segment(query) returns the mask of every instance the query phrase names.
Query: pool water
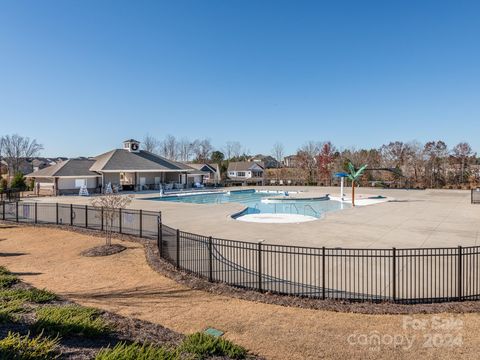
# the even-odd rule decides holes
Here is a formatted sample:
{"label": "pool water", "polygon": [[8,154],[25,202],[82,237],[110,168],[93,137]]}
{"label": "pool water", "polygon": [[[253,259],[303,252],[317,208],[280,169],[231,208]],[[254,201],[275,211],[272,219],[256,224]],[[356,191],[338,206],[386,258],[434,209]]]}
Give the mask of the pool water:
{"label": "pool water", "polygon": [[[281,191],[236,190],[238,191],[204,194],[180,195],[158,197],[148,200],[203,204],[239,203],[246,206],[246,209],[240,213],[233,216],[237,217],[245,215],[265,213],[272,214],[292,214],[310,216],[319,218],[325,213],[339,210],[352,206],[341,202],[325,199],[293,199],[285,196],[286,192]],[[276,200],[279,196],[282,197]]]}

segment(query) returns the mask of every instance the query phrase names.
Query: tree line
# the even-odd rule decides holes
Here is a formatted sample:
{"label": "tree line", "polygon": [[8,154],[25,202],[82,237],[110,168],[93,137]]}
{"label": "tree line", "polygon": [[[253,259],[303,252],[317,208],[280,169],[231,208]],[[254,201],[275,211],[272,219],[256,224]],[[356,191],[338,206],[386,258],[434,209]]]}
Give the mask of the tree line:
{"label": "tree line", "polygon": [[473,187],[479,183],[479,159],[468,142],[461,142],[450,148],[441,140],[422,143],[415,141],[408,142],[394,141],[383,145],[378,148],[362,149],[338,149],[330,142],[308,142],[298,149],[296,156],[296,167],[301,170],[308,183],[316,183],[326,185],[331,184],[336,172],[346,171],[349,161],[358,167],[364,164],[368,165],[368,170],[363,177],[364,181],[370,181],[389,182],[415,188]]}
{"label": "tree line", "polygon": [[172,135],[167,135],[164,139],[159,139],[151,135],[146,135],[143,139],[141,146],[143,150],[162,156],[170,160],[184,162],[210,162],[220,163],[226,160],[247,160],[249,157],[249,150],[243,146],[239,141],[228,141],[223,148],[215,149],[210,140],[206,138],[202,139],[191,139],[184,137],[179,139]]}
{"label": "tree line", "polygon": [[[289,179],[296,183],[326,185],[332,185],[335,180],[335,173],[348,170],[348,162],[358,166],[369,165],[362,178],[363,182],[381,183],[394,186],[400,185],[415,188],[475,187],[480,181],[479,160],[468,142],[461,142],[450,148],[441,140],[422,143],[417,141],[404,142],[400,141],[392,141],[377,148],[359,149],[351,148],[339,149],[331,141],[308,141],[298,148],[289,166],[285,160],[285,149],[282,143],[278,142],[274,144],[269,154],[265,154],[276,160],[278,165],[276,169],[267,170],[267,179]],[[238,141],[229,141],[222,147],[216,149],[207,138],[191,140],[186,138],[178,139],[168,134],[162,141],[148,135],[143,140],[143,149],[176,161],[211,162],[218,163],[223,171],[230,161],[245,161],[252,158],[251,152]]]}
{"label": "tree line", "polygon": [[[267,170],[267,179],[290,179],[295,183],[325,185],[332,185],[335,180],[335,173],[348,170],[348,162],[359,168],[366,163],[368,167],[362,178],[364,182],[377,182],[419,188],[472,187],[480,184],[480,160],[468,142],[461,142],[450,148],[443,140],[423,142],[414,141],[409,142],[393,141],[376,148],[360,149],[351,148],[343,149],[337,148],[331,141],[309,141],[300,146],[288,164],[285,160],[285,152],[283,144],[279,142],[275,143],[268,155],[277,161],[277,168]],[[252,157],[249,150],[238,141],[228,141],[221,147],[215,149],[209,138],[198,139],[178,138],[169,134],[162,140],[146,134],[141,144],[142,149],[175,161],[186,162],[211,162],[219,164],[223,173],[227,169],[229,161],[249,161]],[[0,159],[6,164],[9,175],[19,173],[24,159],[38,156],[44,147],[37,141],[17,134],[0,136]]]}

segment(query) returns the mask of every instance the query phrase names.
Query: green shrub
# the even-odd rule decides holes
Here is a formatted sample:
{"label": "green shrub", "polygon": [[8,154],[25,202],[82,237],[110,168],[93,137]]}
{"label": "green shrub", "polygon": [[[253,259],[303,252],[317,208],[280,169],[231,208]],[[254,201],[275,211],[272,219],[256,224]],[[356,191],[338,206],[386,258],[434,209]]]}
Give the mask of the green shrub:
{"label": "green shrub", "polygon": [[11,275],[11,273],[8,269],[3,266],[0,266],[0,275]]}
{"label": "green shrub", "polygon": [[44,331],[53,334],[57,334],[61,336],[68,335],[80,335],[88,337],[94,337],[107,334],[110,330],[104,320],[99,317],[99,311],[95,309],[76,305],[69,305],[67,306],[46,306],[36,310],[37,320],[33,327],[37,331]]}
{"label": "green shrub", "polygon": [[19,278],[14,275],[0,275],[0,289],[3,289],[8,288],[15,284],[20,280],[17,279]]}
{"label": "green shrub", "polygon": [[11,182],[10,187],[11,188],[13,189],[26,190],[27,187],[24,175],[21,173],[16,173],[14,177]]}
{"label": "green shrub", "polygon": [[0,193],[4,192],[4,190],[5,192],[8,186],[8,183],[6,179],[5,178],[1,178],[0,181]]}
{"label": "green shrub", "polygon": [[8,336],[0,340],[0,359],[36,360],[44,360],[53,359],[57,357],[55,353],[58,343],[58,339],[43,338],[41,334],[36,337],[30,337],[29,335],[23,336],[17,333],[13,333],[9,332]]}
{"label": "green shrub", "polygon": [[214,356],[227,356],[233,359],[241,359],[246,358],[247,352],[244,348],[237,345],[228,340],[218,337],[216,337],[202,333],[195,333],[186,337],[178,349],[181,354],[187,353],[193,355],[198,359],[202,359]]}
{"label": "green shrub", "polygon": [[136,343],[128,345],[124,343],[119,343],[113,348],[102,349],[95,358],[97,360],[135,360],[139,359],[144,360],[174,360],[179,359],[179,356],[173,351],[157,346],[144,344],[142,345]]}
{"label": "green shrub", "polygon": [[42,290],[33,288],[31,289],[3,289],[5,290],[0,289],[0,300],[10,301],[13,300],[19,300],[32,302],[37,303],[43,303],[58,299],[57,296],[53,293],[46,290]]}
{"label": "green shrub", "polygon": [[15,314],[16,314],[23,311],[23,301],[19,300],[12,300],[10,301],[0,300],[0,323],[4,323],[13,321],[14,319]]}

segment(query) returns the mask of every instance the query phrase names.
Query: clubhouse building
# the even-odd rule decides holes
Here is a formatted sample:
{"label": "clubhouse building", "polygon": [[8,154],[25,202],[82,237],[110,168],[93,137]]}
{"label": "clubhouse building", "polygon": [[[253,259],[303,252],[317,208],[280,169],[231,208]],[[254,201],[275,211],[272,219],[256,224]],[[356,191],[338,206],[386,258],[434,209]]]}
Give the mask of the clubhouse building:
{"label": "clubhouse building", "polygon": [[39,194],[46,194],[57,195],[78,193],[80,188],[85,186],[90,193],[101,192],[107,187],[120,191],[158,190],[162,187],[167,190],[188,188],[203,183],[203,177],[209,174],[185,164],[170,160],[160,156],[140,149],[140,143],[132,138],[123,142],[123,148],[110,151],[92,158],[70,159],[28,174],[26,178],[33,178],[35,183],[35,191]]}

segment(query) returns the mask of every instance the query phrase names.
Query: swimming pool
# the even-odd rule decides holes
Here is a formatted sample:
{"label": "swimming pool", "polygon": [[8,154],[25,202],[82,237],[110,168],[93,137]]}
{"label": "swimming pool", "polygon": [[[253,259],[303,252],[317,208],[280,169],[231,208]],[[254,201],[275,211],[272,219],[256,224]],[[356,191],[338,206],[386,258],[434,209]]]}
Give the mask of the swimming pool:
{"label": "swimming pool", "polygon": [[264,214],[287,214],[296,215],[296,219],[313,220],[320,218],[327,212],[337,211],[342,209],[351,207],[351,205],[338,201],[331,200],[327,197],[303,199],[298,199],[290,197],[295,192],[275,191],[249,190],[237,190],[235,191],[229,191],[213,193],[183,194],[151,198],[149,200],[186,203],[205,204],[238,203],[245,205],[246,207],[242,212],[232,215],[233,218],[241,220],[242,216],[246,218],[242,219],[254,218],[247,215]]}

